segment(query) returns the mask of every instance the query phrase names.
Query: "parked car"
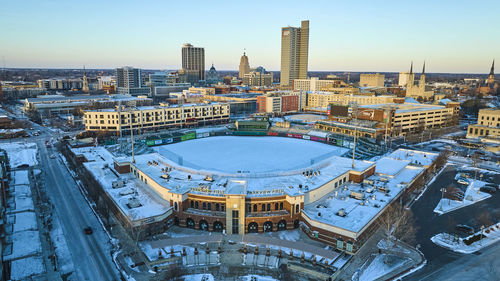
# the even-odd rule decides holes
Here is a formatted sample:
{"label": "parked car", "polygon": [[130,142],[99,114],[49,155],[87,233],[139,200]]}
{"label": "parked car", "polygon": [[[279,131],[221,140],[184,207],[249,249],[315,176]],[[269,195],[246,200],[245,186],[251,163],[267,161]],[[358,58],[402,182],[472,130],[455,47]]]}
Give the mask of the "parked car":
{"label": "parked car", "polygon": [[480,188],[480,191],[484,192],[489,193],[491,194],[496,192],[496,188],[491,186],[484,186]]}
{"label": "parked car", "polygon": [[52,159],[55,159],[57,157],[53,154],[49,156],[51,160]]}
{"label": "parked car", "polygon": [[456,230],[460,231],[469,235],[475,234],[473,233],[475,232],[473,228],[467,225],[459,224],[457,225],[456,226]]}
{"label": "parked car", "polygon": [[85,228],[84,229],[84,233],[88,235],[89,235],[93,233],[93,231],[91,227],[87,227]]}

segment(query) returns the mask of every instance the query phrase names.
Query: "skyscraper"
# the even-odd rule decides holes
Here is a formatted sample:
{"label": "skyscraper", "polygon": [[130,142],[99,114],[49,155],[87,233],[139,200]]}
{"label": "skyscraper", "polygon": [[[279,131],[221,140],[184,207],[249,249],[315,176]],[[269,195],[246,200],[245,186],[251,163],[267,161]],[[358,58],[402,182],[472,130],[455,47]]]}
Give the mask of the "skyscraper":
{"label": "skyscraper", "polygon": [[248,58],[245,53],[241,56],[239,67],[239,78],[242,79],[243,79],[244,75],[249,73],[250,72],[250,68]]}
{"label": "skyscraper", "polygon": [[85,92],[89,92],[89,87],[87,78],[86,74],[85,65],[83,68],[84,72],[83,74],[82,91]]}
{"label": "skyscraper", "polygon": [[115,72],[117,89],[118,93],[123,94],[137,95],[150,94],[150,90],[149,87],[143,87],[141,69],[139,69],[127,66],[128,67],[116,68]]}
{"label": "skyscraper", "polygon": [[301,27],[283,27],[281,34],[281,75],[280,82],[281,86],[291,86],[294,79],[307,79],[308,61],[309,29],[309,20],[301,21]]}
{"label": "skyscraper", "polygon": [[198,72],[198,80],[205,80],[205,57],[204,48],[200,47],[195,47],[189,43],[185,43],[182,48],[182,70],[194,70]]}

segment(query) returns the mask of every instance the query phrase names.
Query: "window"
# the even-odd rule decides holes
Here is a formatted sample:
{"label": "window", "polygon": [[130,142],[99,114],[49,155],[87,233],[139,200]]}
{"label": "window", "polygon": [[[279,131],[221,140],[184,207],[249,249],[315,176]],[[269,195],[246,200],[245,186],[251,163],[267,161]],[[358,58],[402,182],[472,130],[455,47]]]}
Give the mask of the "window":
{"label": "window", "polygon": [[177,202],[174,202],[174,210],[177,211],[178,210],[178,206]]}
{"label": "window", "polygon": [[203,202],[202,205],[202,209],[205,210],[206,208],[206,202]]}
{"label": "window", "polygon": [[278,210],[279,208],[279,204],[277,203],[275,203],[275,210]]}
{"label": "window", "polygon": [[301,205],[297,204],[295,209],[295,213],[299,213],[300,206]]}
{"label": "window", "polygon": [[207,203],[207,209],[210,210],[211,210],[211,203],[209,203],[211,202]]}
{"label": "window", "polygon": [[261,207],[261,211],[265,211],[265,204],[262,204]]}
{"label": "window", "polygon": [[224,211],[225,209],[225,207],[222,203],[221,207],[221,211]]}
{"label": "window", "polygon": [[215,208],[216,211],[219,211],[220,207],[219,203],[216,203]]}
{"label": "window", "polygon": [[199,208],[199,204],[197,200],[195,203],[195,208],[198,209]]}
{"label": "window", "polygon": [[248,212],[251,213],[252,209],[252,208],[251,204],[248,204]]}
{"label": "window", "polygon": [[343,249],[343,243],[342,238],[338,238],[337,241],[337,249]]}
{"label": "window", "polygon": [[271,205],[269,202],[267,205],[267,211],[271,211]]}
{"label": "window", "polygon": [[190,203],[192,209],[193,207],[194,209],[194,201],[191,201],[191,205]]}
{"label": "window", "polygon": [[283,210],[283,202],[281,202],[280,205],[280,210]]}
{"label": "window", "polygon": [[353,246],[352,242],[347,242],[346,245],[346,251],[351,252],[353,252]]}

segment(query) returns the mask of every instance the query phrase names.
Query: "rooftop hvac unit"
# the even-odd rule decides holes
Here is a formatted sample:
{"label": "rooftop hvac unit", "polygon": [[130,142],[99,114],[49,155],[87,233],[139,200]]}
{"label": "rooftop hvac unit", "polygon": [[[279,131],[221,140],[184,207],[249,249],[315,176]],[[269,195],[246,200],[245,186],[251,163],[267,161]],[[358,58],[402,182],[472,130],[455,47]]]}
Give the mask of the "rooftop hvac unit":
{"label": "rooftop hvac unit", "polygon": [[166,179],[168,180],[170,177],[170,175],[168,174],[163,174],[162,173],[161,178]]}
{"label": "rooftop hvac unit", "polygon": [[215,180],[211,177],[213,176],[207,175],[204,180],[207,181],[212,182]]}
{"label": "rooftop hvac unit", "polygon": [[341,217],[345,217],[346,215],[346,213],[345,208],[344,210],[343,208],[339,210],[336,214]]}

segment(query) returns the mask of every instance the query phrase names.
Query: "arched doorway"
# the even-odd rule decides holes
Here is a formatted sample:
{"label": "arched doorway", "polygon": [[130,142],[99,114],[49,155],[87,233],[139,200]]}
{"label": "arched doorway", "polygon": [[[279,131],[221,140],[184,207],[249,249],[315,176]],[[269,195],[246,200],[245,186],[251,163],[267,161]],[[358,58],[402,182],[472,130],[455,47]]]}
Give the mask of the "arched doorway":
{"label": "arched doorway", "polygon": [[195,226],[195,224],[194,220],[193,220],[190,218],[189,217],[186,221],[187,227],[190,228],[194,228]]}
{"label": "arched doorway", "polygon": [[202,230],[208,231],[208,224],[206,220],[200,220],[199,225],[199,229]]}
{"label": "arched doorway", "polygon": [[268,221],[267,221],[263,224],[263,228],[264,232],[272,232],[272,222]]}
{"label": "arched doorway", "polygon": [[216,232],[222,232],[223,230],[223,224],[221,222],[217,221],[215,222],[214,222],[213,226],[213,230]]}
{"label": "arched doorway", "polygon": [[286,230],[286,226],[287,224],[285,220],[282,220],[278,222],[277,227],[278,231],[285,230]]}
{"label": "arched doorway", "polygon": [[295,229],[299,227],[299,220],[295,220],[294,223],[294,227]]}
{"label": "arched doorway", "polygon": [[248,233],[258,233],[258,224],[255,222],[251,222],[250,224],[249,222],[248,229]]}

